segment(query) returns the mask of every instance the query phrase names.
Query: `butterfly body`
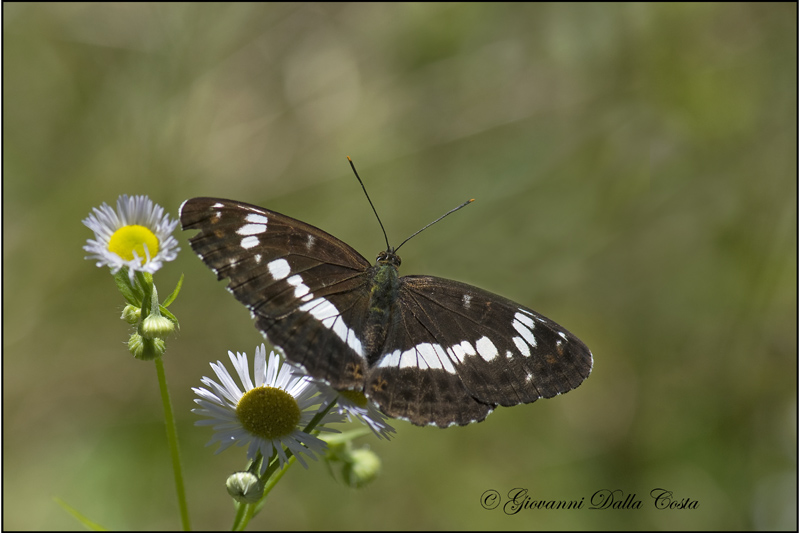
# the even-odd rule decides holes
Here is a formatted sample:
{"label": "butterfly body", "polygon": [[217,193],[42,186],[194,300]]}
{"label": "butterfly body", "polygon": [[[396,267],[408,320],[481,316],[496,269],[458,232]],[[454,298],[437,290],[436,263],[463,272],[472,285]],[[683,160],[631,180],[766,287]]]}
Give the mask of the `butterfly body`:
{"label": "butterfly body", "polygon": [[338,390],[360,390],[390,416],[406,419],[418,425],[462,425],[483,420],[497,405],[509,406],[554,396],[578,386],[591,373],[592,356],[585,344],[558,324],[520,304],[470,285],[431,276],[399,276],[400,257],[391,249],[380,253],[374,265],[348,245],[320,229],[276,212],[236,201],[213,198],[193,198],[183,203],[180,215],[183,229],[200,229],[200,233],[190,239],[192,248],[220,279],[230,278],[228,289],[250,310],[258,329],[294,363]]}

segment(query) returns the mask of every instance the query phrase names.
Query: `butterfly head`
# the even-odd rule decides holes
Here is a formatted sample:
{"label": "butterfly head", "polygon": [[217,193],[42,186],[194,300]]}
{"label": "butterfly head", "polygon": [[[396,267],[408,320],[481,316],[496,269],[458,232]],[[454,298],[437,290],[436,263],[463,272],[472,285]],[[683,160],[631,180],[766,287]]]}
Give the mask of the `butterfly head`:
{"label": "butterfly head", "polygon": [[390,249],[383,251],[379,253],[376,259],[376,266],[389,264],[394,266],[399,267],[401,263],[400,257],[395,253],[394,249]]}

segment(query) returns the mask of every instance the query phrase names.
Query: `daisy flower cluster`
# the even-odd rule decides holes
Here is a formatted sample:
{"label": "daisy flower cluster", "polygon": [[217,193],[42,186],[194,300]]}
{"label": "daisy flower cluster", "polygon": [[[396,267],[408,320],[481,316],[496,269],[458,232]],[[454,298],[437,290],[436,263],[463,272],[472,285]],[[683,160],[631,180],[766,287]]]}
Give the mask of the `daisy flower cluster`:
{"label": "daisy flower cluster", "polygon": [[94,232],[94,239],[89,239],[83,249],[91,254],[85,258],[95,260],[98,267],[108,266],[115,277],[118,288],[128,302],[120,318],[135,326],[136,330],[128,340],[128,350],[139,360],[154,360],[164,355],[166,349],[165,340],[178,326],[178,319],[165,308],[176,298],[181,286],[182,277],[173,293],[162,303],[158,299],[158,294],[152,276],[165,262],[174,260],[179,250],[176,239],[171,235],[179,222],[165,214],[164,209],[145,196],[132,196],[122,195],[117,199],[116,210],[104,203],[82,222]]}
{"label": "daisy flower cluster", "polygon": [[127,343],[128,351],[138,360],[153,361],[164,407],[167,441],[170,451],[183,530],[190,530],[190,522],[179,452],[177,429],[169,395],[162,358],[166,351],[166,338],[179,327],[178,319],[166,308],[178,297],[183,279],[182,274],[170,296],[160,301],[153,275],[164,263],[175,259],[179,250],[177,241],[172,235],[179,222],[171,218],[160,205],[155,204],[146,196],[120,195],[116,203],[116,210],[104,203],[81,222],[95,234],[83,248],[98,267],[110,267],[116,286],[126,303],[120,318],[135,328]]}

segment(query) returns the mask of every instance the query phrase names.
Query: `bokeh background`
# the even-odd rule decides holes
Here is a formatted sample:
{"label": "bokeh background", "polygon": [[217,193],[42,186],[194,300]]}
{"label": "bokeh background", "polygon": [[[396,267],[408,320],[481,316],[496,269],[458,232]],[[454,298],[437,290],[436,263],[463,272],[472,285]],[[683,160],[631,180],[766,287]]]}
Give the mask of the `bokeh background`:
{"label": "bokeh background", "polygon": [[[179,528],[154,368],[131,358],[124,345],[130,330],[118,317],[123,304],[107,271],[84,259],[83,246],[92,233],[80,223],[94,207],[124,194],[146,194],[173,214],[189,196],[220,196],[259,204],[315,224],[348,242],[370,259],[383,247],[382,234],[345,158],[354,158],[394,244],[458,203],[474,196],[476,202],[404,246],[402,273],[426,273],[470,282],[534,308],[578,334],[595,352],[594,372],[580,388],[556,399],[497,411],[481,424],[444,430],[397,423],[393,442],[362,438],[383,458],[383,476],[362,491],[339,486],[320,463],[286,475],[251,529],[795,529],[797,525],[797,7],[793,4],[3,4],[3,529],[81,529],[51,498],[58,497],[112,530]],[[178,232],[183,252],[155,277],[165,294],[185,272],[184,291],[171,308],[181,320],[181,333],[169,341],[166,366],[179,426],[193,524],[196,529],[229,528],[234,513],[223,484],[228,474],[245,466],[243,449],[212,455],[210,429],[193,427],[191,389],[229,349],[251,353],[262,340],[246,312],[188,249],[187,236]],[[512,516],[480,507],[482,492],[526,487],[534,500],[589,499],[597,490],[618,489],[642,502],[640,510],[528,510]],[[649,491],[663,487],[699,503],[695,510],[656,510]]]}

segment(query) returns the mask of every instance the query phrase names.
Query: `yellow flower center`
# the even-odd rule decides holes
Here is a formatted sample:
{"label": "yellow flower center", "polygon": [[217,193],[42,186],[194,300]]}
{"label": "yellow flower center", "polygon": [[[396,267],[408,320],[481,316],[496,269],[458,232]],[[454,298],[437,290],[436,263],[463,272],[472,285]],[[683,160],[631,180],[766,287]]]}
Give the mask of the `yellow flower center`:
{"label": "yellow flower center", "polygon": [[301,411],[294,397],[283,390],[272,387],[264,386],[252,389],[243,395],[237,404],[236,411],[237,417],[245,430],[254,435],[269,440],[282,437],[288,435],[294,431],[301,418]]}
{"label": "yellow flower center", "polygon": [[116,254],[127,261],[134,260],[134,251],[141,260],[142,265],[147,257],[144,247],[146,245],[151,258],[157,255],[159,248],[159,242],[157,237],[149,228],[139,225],[127,225],[115,231],[110,240],[108,247],[109,251]]}
{"label": "yellow flower center", "polygon": [[367,406],[367,399],[365,395],[361,391],[349,390],[344,390],[342,391],[337,391],[339,394],[351,402],[358,407],[363,408]]}

